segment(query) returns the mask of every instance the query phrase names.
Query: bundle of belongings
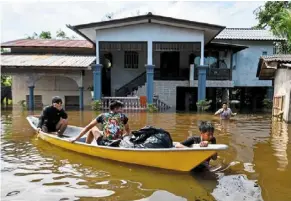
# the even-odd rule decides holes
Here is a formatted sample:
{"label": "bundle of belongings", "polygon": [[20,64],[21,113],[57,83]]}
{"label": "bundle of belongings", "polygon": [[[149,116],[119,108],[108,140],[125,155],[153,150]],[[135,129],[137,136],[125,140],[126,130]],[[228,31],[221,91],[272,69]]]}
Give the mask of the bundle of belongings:
{"label": "bundle of belongings", "polygon": [[163,129],[150,126],[146,126],[137,131],[133,131],[131,136],[126,136],[121,140],[100,140],[100,144],[98,145],[109,146],[127,148],[172,148],[173,146],[173,142],[169,132]]}

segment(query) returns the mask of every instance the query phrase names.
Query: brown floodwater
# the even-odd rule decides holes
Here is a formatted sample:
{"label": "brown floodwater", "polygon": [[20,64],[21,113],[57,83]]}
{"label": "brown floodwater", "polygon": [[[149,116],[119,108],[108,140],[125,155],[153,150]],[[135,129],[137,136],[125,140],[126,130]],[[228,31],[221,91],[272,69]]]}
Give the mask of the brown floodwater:
{"label": "brown floodwater", "polygon": [[[153,200],[159,201],[164,200],[175,201],[186,200],[203,201],[220,200],[224,201],[233,200],[291,201],[291,145],[289,139],[291,135],[291,125],[271,120],[270,115],[239,115],[230,121],[221,121],[216,117],[207,114],[165,113],[152,114],[148,113],[128,113],[131,129],[138,129],[146,125],[152,125],[169,131],[175,141],[180,141],[188,137],[190,131],[198,134],[198,126],[199,120],[208,120],[213,122],[215,126],[215,133],[218,143],[228,144],[230,148],[226,151],[219,152],[219,159],[211,164],[223,166],[217,173],[182,173],[121,163],[92,157],[65,150],[54,146],[37,138],[25,118],[30,113],[13,110],[15,111],[2,111],[1,118],[1,200],[53,201],[66,200],[138,200],[142,201]],[[84,126],[97,115],[90,111],[81,112],[77,111],[69,111],[69,121],[71,125]]]}

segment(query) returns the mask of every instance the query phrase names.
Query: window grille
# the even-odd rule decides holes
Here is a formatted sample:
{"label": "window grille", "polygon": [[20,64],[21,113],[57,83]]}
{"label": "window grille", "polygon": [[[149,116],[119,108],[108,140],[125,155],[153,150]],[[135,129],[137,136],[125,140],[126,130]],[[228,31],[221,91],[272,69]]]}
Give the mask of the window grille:
{"label": "window grille", "polygon": [[124,68],[135,69],[139,68],[138,67],[138,65],[139,61],[138,63],[139,56],[137,52],[131,51],[125,51],[124,54]]}

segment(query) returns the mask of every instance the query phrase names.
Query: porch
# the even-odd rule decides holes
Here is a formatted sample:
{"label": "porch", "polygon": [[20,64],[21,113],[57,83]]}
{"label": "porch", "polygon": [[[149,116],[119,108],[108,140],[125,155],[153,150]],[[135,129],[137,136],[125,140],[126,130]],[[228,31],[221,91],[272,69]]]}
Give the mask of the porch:
{"label": "porch", "polygon": [[198,80],[202,83],[198,88],[198,95],[200,100],[205,98],[206,77],[204,72],[206,68],[204,60],[204,52],[205,44],[209,43],[217,34],[226,27],[221,26],[160,16],[149,14],[134,17],[80,25],[74,26],[68,25],[69,28],[81,35],[96,45],[96,65],[93,66],[93,76],[94,100],[100,100],[105,96],[127,96],[136,90],[140,87],[145,86],[146,90],[146,98],[147,104],[153,104],[154,96],[154,80],[165,79],[172,79],[177,77],[181,80],[189,80],[191,74],[189,68],[191,63],[204,67],[199,72]]}

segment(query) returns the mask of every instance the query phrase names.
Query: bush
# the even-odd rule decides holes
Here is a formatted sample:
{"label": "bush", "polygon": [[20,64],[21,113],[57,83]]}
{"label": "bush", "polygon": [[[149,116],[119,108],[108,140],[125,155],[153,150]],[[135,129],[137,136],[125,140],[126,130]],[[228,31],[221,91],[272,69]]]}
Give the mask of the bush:
{"label": "bush", "polygon": [[151,113],[156,112],[158,111],[158,108],[153,104],[147,104],[147,111],[149,112],[153,112]]}
{"label": "bush", "polygon": [[92,100],[91,106],[92,110],[96,111],[100,111],[102,109],[102,105],[100,100],[94,100],[93,102]]}
{"label": "bush", "polygon": [[26,109],[27,105],[26,106],[26,101],[24,100],[20,100],[18,103],[19,106],[20,104],[21,109],[24,110]]}
{"label": "bush", "polygon": [[210,104],[212,103],[212,100],[207,101],[206,98],[205,100],[201,100],[196,103],[198,111],[204,111],[208,110],[211,106]]}
{"label": "bush", "polygon": [[273,105],[273,101],[269,99],[267,99],[267,98],[263,100],[263,104],[266,109],[272,109]]}

